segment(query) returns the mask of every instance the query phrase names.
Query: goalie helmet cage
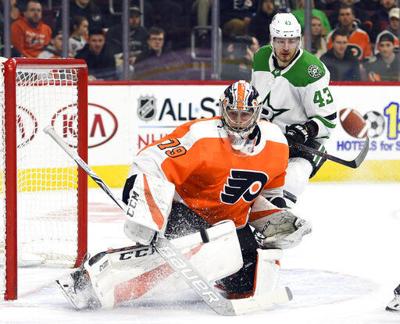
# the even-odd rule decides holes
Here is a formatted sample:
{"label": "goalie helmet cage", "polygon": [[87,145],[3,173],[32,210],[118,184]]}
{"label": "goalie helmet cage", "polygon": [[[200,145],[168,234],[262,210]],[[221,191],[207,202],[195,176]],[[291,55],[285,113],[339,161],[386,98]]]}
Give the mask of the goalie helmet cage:
{"label": "goalie helmet cage", "polygon": [[47,138],[42,129],[50,124],[61,134],[83,159],[87,161],[88,140],[87,135],[87,66],[83,60],[71,59],[41,59],[11,58],[1,63],[0,84],[1,115],[0,156],[1,170],[0,211],[1,215],[0,226],[0,294],[7,300],[17,299],[18,273],[18,265],[25,264],[30,265],[39,264],[55,266],[59,265],[72,267],[80,265],[86,253],[87,247],[87,175],[70,161],[60,149]]}

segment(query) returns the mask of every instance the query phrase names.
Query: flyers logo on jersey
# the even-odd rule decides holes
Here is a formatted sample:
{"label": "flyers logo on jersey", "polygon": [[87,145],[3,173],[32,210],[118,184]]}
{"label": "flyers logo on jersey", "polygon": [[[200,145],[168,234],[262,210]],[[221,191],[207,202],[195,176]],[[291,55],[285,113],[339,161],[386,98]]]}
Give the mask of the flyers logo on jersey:
{"label": "flyers logo on jersey", "polygon": [[234,204],[241,198],[247,202],[250,202],[256,198],[264,187],[268,180],[268,176],[264,173],[255,171],[247,170],[237,170],[231,169],[230,174],[224,187],[224,191],[220,193],[220,198],[223,203],[230,204]]}

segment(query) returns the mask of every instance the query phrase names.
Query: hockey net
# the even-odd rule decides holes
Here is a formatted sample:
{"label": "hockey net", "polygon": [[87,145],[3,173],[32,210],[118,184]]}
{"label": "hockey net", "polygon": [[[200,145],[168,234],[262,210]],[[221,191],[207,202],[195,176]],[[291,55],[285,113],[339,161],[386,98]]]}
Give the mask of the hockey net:
{"label": "hockey net", "polygon": [[0,142],[0,295],[7,299],[17,299],[17,283],[25,279],[17,275],[19,266],[54,266],[71,267],[79,265],[86,253],[87,211],[87,178],[54,142],[43,132],[43,128],[51,124],[70,146],[76,149],[83,159],[87,159],[87,72],[85,63],[79,60],[61,59],[42,60],[34,59],[10,59],[1,63],[0,84],[0,121],[1,125]]}

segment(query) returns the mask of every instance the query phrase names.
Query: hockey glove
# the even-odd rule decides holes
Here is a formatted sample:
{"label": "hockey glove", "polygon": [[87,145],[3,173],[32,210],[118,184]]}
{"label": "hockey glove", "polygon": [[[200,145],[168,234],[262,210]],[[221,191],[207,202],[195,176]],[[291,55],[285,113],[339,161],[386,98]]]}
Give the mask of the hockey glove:
{"label": "hockey glove", "polygon": [[309,222],[296,216],[291,212],[287,210],[283,210],[280,212],[274,213],[266,218],[266,222],[261,231],[255,231],[255,237],[260,247],[270,249],[285,249],[297,246],[302,240],[303,236],[310,234],[312,230],[311,225]]}
{"label": "hockey glove", "polygon": [[294,124],[287,126],[286,127],[286,133],[285,135],[289,143],[292,142],[303,144],[309,139],[315,138],[315,137],[318,133],[318,125],[313,121],[308,121],[307,123],[303,124]]}

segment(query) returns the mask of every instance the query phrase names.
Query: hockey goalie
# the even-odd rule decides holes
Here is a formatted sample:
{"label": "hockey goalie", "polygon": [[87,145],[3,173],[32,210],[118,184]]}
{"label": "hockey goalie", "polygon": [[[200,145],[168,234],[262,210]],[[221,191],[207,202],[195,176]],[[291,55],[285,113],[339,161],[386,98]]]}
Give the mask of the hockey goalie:
{"label": "hockey goalie", "polygon": [[[130,247],[100,252],[86,260],[82,266],[71,274],[57,281],[64,294],[75,308],[111,308],[144,296],[165,280],[172,280],[175,291],[185,282],[176,277],[171,266],[155,251],[154,244],[159,238],[167,238],[189,261],[192,267],[226,299],[242,301],[252,298],[260,310],[291,299],[290,290],[277,284],[282,249],[294,247],[301,241],[303,236],[311,232],[311,224],[294,215],[291,211],[277,208],[268,200],[283,196],[282,190],[288,159],[288,147],[286,139],[278,127],[267,121],[260,119],[261,107],[256,89],[245,81],[238,81],[227,87],[220,99],[220,116],[214,118],[195,120],[178,127],[170,134],[139,152],[134,159],[123,192],[123,200],[127,206],[124,232],[136,244]],[[180,273],[187,279],[190,274]]]}

